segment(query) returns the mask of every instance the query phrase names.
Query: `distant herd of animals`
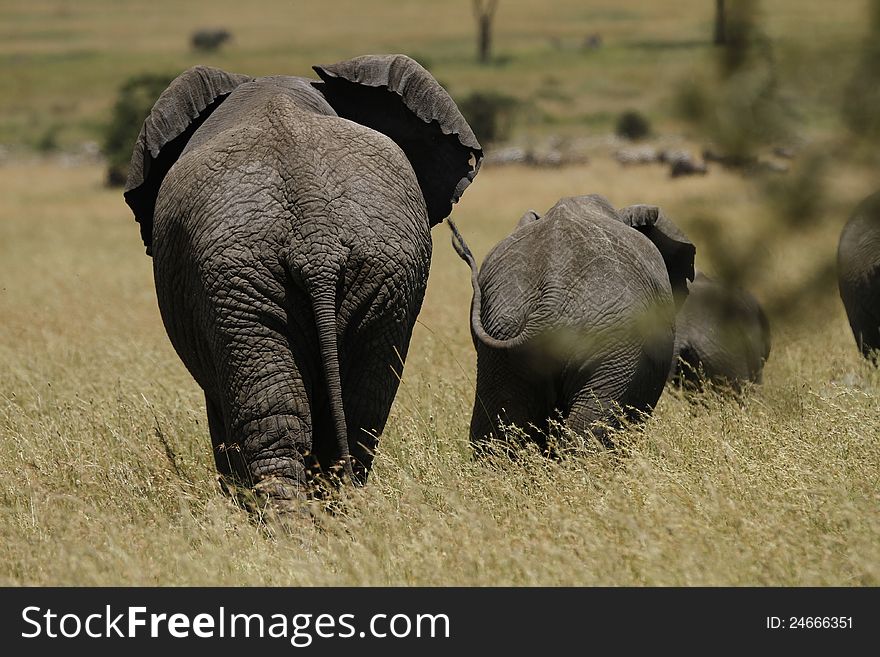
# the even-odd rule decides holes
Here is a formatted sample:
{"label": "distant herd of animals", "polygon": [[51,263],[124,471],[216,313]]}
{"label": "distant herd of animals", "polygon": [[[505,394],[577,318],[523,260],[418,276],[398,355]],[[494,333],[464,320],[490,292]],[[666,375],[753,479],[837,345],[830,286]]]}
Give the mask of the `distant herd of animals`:
{"label": "distant herd of animals", "polygon": [[[133,212],[152,263],[159,308],[172,345],[204,393],[214,457],[221,480],[237,483],[282,510],[309,496],[327,479],[365,483],[398,386],[413,329],[424,297],[432,251],[431,228],[442,222],[481,169],[483,149],[453,100],[427,70],[405,55],[365,56],[314,69],[318,79],[284,76],[250,77],[200,65],[184,72],[158,97],[135,143],[124,197]],[[518,437],[546,447],[554,419],[577,435],[607,439],[607,428],[642,419],[654,408],[668,380],[688,387],[710,382],[736,389],[759,380],[771,347],[767,317],[751,293],[727,287],[694,270],[695,247],[669,217],[653,204],[616,209],[600,195],[563,198],[542,215],[528,210],[511,233],[491,250],[480,269],[458,228],[449,220],[454,248],[471,269],[473,293],[469,324],[477,354],[476,394],[470,428],[472,445],[503,444],[517,426]],[[839,251],[840,292],[859,348],[869,358],[880,345],[880,194],[861,204],[842,233]]]}

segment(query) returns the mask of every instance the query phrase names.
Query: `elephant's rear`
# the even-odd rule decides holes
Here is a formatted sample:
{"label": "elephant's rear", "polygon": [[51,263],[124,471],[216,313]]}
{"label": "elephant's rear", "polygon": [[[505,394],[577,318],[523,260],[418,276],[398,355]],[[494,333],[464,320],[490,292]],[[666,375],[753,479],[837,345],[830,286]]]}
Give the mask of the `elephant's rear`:
{"label": "elephant's rear", "polygon": [[182,72],[157,99],[135,143],[125,193],[154,266],[159,305],[171,340],[183,361],[205,391],[209,427],[220,473],[233,474],[277,499],[308,494],[308,466],[324,470],[340,462],[351,476],[349,450],[359,463],[364,480],[400,378],[400,370],[425,289],[431,246],[429,228],[444,219],[479,170],[483,150],[452,99],[428,72],[408,56],[368,55],[314,69],[321,80],[284,76],[254,78],[200,65]]}
{"label": "elephant's rear", "polygon": [[499,409],[521,426],[536,425],[540,430],[530,432],[534,438],[547,428],[547,417],[565,418],[572,429],[584,433],[604,418],[613,421],[618,410],[631,417],[654,407],[662,391],[672,355],[674,327],[671,289],[662,258],[647,239],[608,214],[604,206],[584,218],[582,208],[570,211],[564,207],[524,226],[492,251],[481,269],[479,280],[484,300],[481,318],[487,334],[504,340],[521,336],[515,347],[498,347],[477,340],[478,378],[472,433],[477,438],[488,433]]}
{"label": "elephant's rear", "polygon": [[[158,299],[170,338],[193,375],[221,411],[226,441],[242,446],[249,470],[237,473],[242,479],[259,480],[264,473],[283,473],[300,484],[308,477],[308,467],[324,470],[340,458],[334,435],[345,434],[343,448],[353,452],[359,473],[369,470],[376,437],[383,429],[424,292],[431,247],[427,214],[413,171],[399,149],[385,137],[342,119],[305,112],[279,97],[249,123],[225,129],[184,154],[165,179],[156,207],[153,248]],[[351,152],[352,142],[369,149],[370,157],[364,162]]]}

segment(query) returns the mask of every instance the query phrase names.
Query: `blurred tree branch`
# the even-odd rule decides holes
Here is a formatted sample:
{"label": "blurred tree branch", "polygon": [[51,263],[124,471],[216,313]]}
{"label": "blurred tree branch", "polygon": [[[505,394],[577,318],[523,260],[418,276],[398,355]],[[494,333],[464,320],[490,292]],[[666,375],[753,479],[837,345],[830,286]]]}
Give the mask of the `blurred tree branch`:
{"label": "blurred tree branch", "polygon": [[[709,144],[719,162],[748,176],[761,203],[758,211],[767,219],[742,241],[733,242],[721,216],[711,213],[693,219],[689,229],[698,247],[698,260],[711,262],[715,277],[729,285],[747,288],[761,281],[767,284],[770,291],[764,301],[767,312],[777,318],[792,318],[815,299],[817,287],[827,286],[834,271],[834,249],[830,248],[808,264],[809,270],[799,283],[772,282],[773,269],[780,250],[792,243],[792,236],[802,238],[818,227],[826,209],[827,152],[802,152],[791,170],[775,171],[763,166],[761,158],[776,145],[791,143],[797,116],[780,90],[780,74],[771,41],[760,29],[758,0],[716,0],[715,62],[710,73],[693,76],[680,86],[678,100],[680,113]],[[875,39],[871,49],[870,67],[878,83],[871,88],[880,99],[880,46]],[[875,10],[876,36],[880,34],[880,10]],[[876,7],[880,7],[880,0],[873,0]]]}

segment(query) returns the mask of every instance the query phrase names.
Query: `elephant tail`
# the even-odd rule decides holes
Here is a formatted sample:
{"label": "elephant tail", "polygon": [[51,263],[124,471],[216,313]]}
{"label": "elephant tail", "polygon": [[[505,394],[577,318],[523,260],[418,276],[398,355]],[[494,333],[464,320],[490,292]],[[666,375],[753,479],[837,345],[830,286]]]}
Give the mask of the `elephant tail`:
{"label": "elephant tail", "polygon": [[348,434],[343,404],[338,348],[336,313],[336,286],[333,278],[316,282],[311,292],[312,301],[321,358],[331,413],[335,430],[339,457],[342,462],[345,474],[349,481],[354,481],[348,439]]}
{"label": "elephant tail", "polygon": [[470,266],[473,291],[473,296],[471,308],[471,328],[474,338],[489,348],[498,349],[512,349],[525,343],[528,338],[525,332],[508,339],[497,339],[487,333],[482,323],[482,292],[479,285],[478,270],[473,254],[450,216],[447,221],[452,233],[452,244],[458,255]]}

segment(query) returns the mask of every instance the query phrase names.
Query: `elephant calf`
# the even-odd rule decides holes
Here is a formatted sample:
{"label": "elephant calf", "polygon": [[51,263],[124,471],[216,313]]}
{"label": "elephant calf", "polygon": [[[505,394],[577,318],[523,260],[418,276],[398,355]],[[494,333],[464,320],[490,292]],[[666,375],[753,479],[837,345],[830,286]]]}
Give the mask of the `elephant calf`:
{"label": "elephant calf", "polygon": [[604,197],[593,195],[560,199],[542,218],[532,211],[523,216],[514,232],[491,250],[479,271],[467,245],[453,225],[453,245],[471,269],[473,290],[471,330],[477,353],[477,386],[470,435],[476,447],[493,437],[504,438],[503,425],[515,425],[546,450],[550,418],[558,414],[575,433],[591,431],[602,440],[605,436],[599,423],[615,424],[622,414],[634,421],[653,409],[664,387],[673,356],[675,309],[687,296],[687,281],[693,279],[694,246],[657,207],[640,205],[616,211]]}
{"label": "elephant calf", "polygon": [[134,213],[153,265],[159,308],[173,346],[205,394],[209,428],[219,473],[269,496],[280,507],[312,490],[315,478],[343,467],[349,478],[365,481],[399,381],[401,367],[424,295],[431,256],[430,228],[443,220],[478,171],[483,151],[452,99],[425,69],[404,55],[364,56],[315,70],[321,80],[284,76],[252,77],[202,66],[183,72],[156,101],[135,144],[124,198]]}
{"label": "elephant calf", "polygon": [[689,290],[689,294],[677,317],[674,355],[670,378],[675,384],[699,389],[704,381],[730,388],[737,392],[741,391],[744,382],[761,382],[764,364],[770,354],[770,332],[768,319],[759,303],[748,291],[729,287],[715,281],[699,272]]}
{"label": "elephant calf", "polygon": [[839,290],[855,340],[861,353],[876,364],[880,364],[880,191],[862,201],[857,207],[841,233],[837,256]]}

